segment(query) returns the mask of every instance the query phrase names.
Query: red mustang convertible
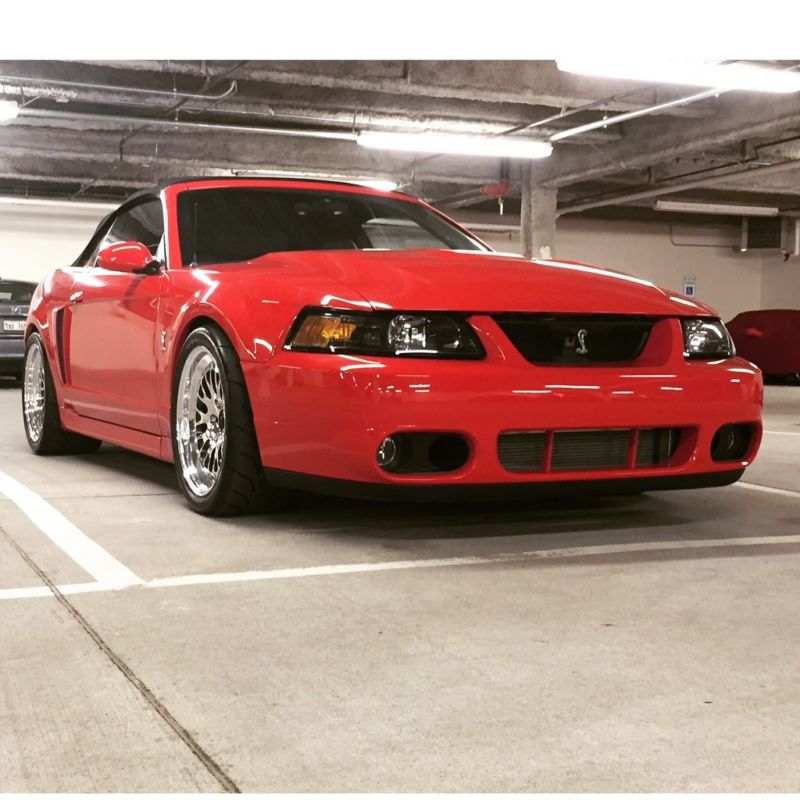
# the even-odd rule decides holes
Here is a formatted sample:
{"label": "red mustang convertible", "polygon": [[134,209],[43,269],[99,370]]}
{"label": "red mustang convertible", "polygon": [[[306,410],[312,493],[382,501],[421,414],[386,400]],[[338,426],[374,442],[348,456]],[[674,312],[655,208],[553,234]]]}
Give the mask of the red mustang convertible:
{"label": "red mustang convertible", "polygon": [[175,464],[178,481],[192,509],[205,514],[228,514],[278,507],[293,487],[380,498],[449,499],[597,492],[619,493],[725,485],[736,481],[756,454],[761,438],[762,378],[757,368],[736,356],[728,332],[713,309],[632,276],[581,264],[498,256],[474,236],[429,206],[409,196],[333,182],[267,179],[201,179],[176,182],[136,194],[103,221],[75,265],[49,273],[35,292],[25,329],[24,427],[34,453],[88,453],[107,441]]}

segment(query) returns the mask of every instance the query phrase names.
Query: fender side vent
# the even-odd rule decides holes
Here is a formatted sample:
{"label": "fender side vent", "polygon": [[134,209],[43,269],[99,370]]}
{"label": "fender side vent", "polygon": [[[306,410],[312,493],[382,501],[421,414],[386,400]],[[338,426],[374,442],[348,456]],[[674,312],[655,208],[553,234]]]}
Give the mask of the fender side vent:
{"label": "fender side vent", "polygon": [[56,312],[55,322],[56,344],[56,352],[58,363],[59,373],[62,384],[66,382],[66,374],[64,348],[64,322],[65,310],[62,308]]}

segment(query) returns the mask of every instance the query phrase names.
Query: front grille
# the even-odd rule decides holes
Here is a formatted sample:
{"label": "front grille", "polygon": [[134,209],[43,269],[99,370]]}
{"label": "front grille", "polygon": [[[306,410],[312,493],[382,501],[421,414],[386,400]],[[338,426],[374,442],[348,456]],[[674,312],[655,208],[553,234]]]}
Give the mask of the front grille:
{"label": "front grille", "polygon": [[[507,471],[520,473],[649,468],[667,465],[675,454],[681,435],[681,428],[652,428],[648,429],[612,429],[552,431],[518,431],[499,434],[497,448],[499,462]],[[636,448],[631,449],[635,438]]]}
{"label": "front grille", "polygon": [[502,314],[494,316],[495,321],[525,359],[532,363],[574,366],[632,362],[641,354],[657,318],[631,315],[605,315]]}
{"label": "front grille", "polygon": [[638,436],[638,442],[636,458],[636,466],[640,468],[663,464],[669,461],[677,448],[680,432],[680,428],[653,428],[649,429],[640,429]]}
{"label": "front grille", "polygon": [[521,432],[502,434],[498,437],[498,457],[505,469],[514,472],[534,472],[543,470],[545,449],[546,432]]}
{"label": "front grille", "polygon": [[627,464],[630,445],[630,430],[596,430],[594,431],[558,431],[554,433],[553,442],[552,469],[556,471],[567,470],[624,468]]}

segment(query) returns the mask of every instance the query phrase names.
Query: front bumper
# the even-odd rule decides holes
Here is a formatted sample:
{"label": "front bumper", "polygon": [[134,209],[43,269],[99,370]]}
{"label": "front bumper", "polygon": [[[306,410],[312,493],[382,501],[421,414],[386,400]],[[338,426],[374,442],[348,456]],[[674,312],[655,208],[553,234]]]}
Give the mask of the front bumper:
{"label": "front bumper", "polygon": [[[270,363],[243,363],[253,409],[262,462],[278,483],[298,483],[297,476],[313,476],[331,481],[330,490],[345,494],[336,482],[349,481],[381,497],[380,487],[400,489],[396,496],[422,496],[436,488],[442,498],[520,485],[519,492],[567,493],[571,491],[641,491],[653,488],[686,488],[734,482],[753,459],[760,443],[763,388],[759,370],[743,359],[687,362],[682,355],[667,357],[660,364],[601,367],[533,366],[515,352],[489,352],[485,361],[457,361],[362,357],[280,351]],[[672,460],[660,466],[528,473],[510,472],[503,467],[497,454],[498,435],[512,431],[552,431],[676,427],[688,431]],[[420,431],[457,433],[469,440],[471,456],[465,465],[457,471],[417,475],[387,473],[377,465],[376,450],[386,435]],[[712,439],[720,427],[731,423],[750,423],[755,431],[746,455],[735,461],[714,461],[711,456]]]}
{"label": "front bumper", "polygon": [[24,364],[25,351],[24,346],[24,341],[22,337],[10,337],[0,335],[0,374],[13,373],[18,373],[22,371]]}

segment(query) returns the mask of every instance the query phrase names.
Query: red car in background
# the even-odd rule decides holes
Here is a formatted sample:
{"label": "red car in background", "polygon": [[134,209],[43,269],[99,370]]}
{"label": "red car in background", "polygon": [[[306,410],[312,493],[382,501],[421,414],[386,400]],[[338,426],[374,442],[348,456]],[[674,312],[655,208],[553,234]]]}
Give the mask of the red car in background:
{"label": "red car in background", "polygon": [[191,507],[204,514],[228,514],[280,506],[289,487],[384,498],[441,499],[723,486],[737,480],[756,454],[761,435],[762,382],[758,370],[735,355],[728,332],[713,309],[638,278],[588,265],[500,256],[433,208],[409,196],[331,182],[266,179],[200,179],[181,181],[136,194],[103,221],[75,264],[48,274],[35,293],[27,322],[23,414],[28,443],[37,454],[89,452],[105,440],[176,464],[177,479]]}
{"label": "red car in background", "polygon": [[767,309],[742,312],[727,324],[739,354],[757,365],[767,377],[789,377],[800,381],[800,309]]}

